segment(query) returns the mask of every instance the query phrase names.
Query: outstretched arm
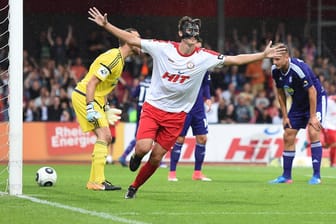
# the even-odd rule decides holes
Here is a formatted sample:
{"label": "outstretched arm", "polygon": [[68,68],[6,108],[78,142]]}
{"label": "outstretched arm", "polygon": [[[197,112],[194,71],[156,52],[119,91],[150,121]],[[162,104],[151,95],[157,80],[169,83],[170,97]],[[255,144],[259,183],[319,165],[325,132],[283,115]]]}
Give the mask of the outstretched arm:
{"label": "outstretched arm", "polygon": [[127,44],[139,47],[141,47],[141,39],[138,37],[134,35],[115,26],[108,22],[106,12],[103,16],[97,8],[93,7],[94,8],[90,8],[88,12],[90,16],[88,19],[94,22],[98,25],[102,27],[106,30],[111,33],[119,39],[120,39],[126,42]]}
{"label": "outstretched arm", "polygon": [[278,57],[280,56],[286,52],[286,47],[285,49],[283,45],[278,45],[274,47],[271,47],[272,43],[272,41],[271,40],[263,52],[256,53],[252,54],[242,54],[234,56],[226,56],[225,58],[224,65],[228,66],[233,65],[241,65],[246,64],[266,58],[271,58]]}

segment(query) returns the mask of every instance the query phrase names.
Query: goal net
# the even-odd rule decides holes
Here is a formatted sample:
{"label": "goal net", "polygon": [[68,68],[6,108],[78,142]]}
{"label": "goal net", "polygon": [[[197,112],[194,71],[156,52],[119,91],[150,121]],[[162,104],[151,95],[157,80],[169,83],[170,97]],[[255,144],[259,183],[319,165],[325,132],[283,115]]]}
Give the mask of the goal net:
{"label": "goal net", "polygon": [[22,194],[22,131],[23,127],[22,120],[22,109],[23,95],[22,91],[23,81],[23,71],[22,69],[23,57],[23,0],[0,0],[0,192],[4,192],[13,195],[17,195]]}

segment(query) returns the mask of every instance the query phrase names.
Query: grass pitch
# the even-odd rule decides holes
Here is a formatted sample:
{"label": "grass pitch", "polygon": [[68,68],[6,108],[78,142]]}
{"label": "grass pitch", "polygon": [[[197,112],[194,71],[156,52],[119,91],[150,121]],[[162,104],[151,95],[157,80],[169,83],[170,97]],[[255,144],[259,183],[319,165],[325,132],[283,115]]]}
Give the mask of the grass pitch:
{"label": "grass pitch", "polygon": [[[23,196],[17,197],[5,195],[0,195],[0,223],[27,224],[51,223],[56,224],[108,223],[159,224],[186,224],[259,223],[271,224],[282,223],[312,223],[316,224],[335,223],[336,217],[335,203],[336,199],[336,169],[328,168],[322,168],[322,184],[314,186],[307,184],[312,172],[311,168],[294,168],[293,173],[294,184],[269,185],[268,181],[280,175],[282,171],[281,168],[270,167],[232,166],[204,166],[203,170],[206,175],[214,180],[210,182],[191,181],[191,177],[193,169],[193,165],[182,165],[178,167],[177,172],[178,182],[167,182],[168,169],[161,168],[138,190],[137,197],[132,200],[123,199],[127,188],[133,180],[137,172],[133,173],[118,165],[106,165],[106,177],[114,184],[122,186],[122,191],[103,192],[91,191],[84,189],[89,173],[90,165],[50,165],[56,169],[58,176],[57,184],[53,187],[39,187],[35,182],[35,173],[41,165],[24,165],[23,176]],[[1,191],[6,188],[4,186],[0,186]]]}

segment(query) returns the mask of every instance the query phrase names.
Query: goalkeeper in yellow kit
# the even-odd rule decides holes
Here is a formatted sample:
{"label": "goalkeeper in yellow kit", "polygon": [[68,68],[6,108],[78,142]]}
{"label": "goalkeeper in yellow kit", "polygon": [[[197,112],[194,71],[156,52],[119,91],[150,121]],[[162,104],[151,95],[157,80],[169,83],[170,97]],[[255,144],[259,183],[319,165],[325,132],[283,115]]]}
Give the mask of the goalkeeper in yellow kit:
{"label": "goalkeeper in yellow kit", "polygon": [[[72,102],[78,121],[83,132],[93,131],[97,137],[92,154],[92,160],[90,176],[86,188],[92,190],[121,190],[121,187],[114,185],[105,179],[104,170],[108,151],[108,147],[112,140],[109,124],[113,124],[120,119],[121,111],[118,109],[110,108],[107,103],[107,95],[115,88],[122,73],[125,60],[125,58],[133,54],[139,54],[141,50],[137,47],[134,47],[127,44],[123,41],[119,39],[119,48],[113,48],[98,56],[91,65],[88,72],[82,80],[77,85],[72,94]],[[134,28],[128,28],[127,31],[139,37],[139,33]]]}

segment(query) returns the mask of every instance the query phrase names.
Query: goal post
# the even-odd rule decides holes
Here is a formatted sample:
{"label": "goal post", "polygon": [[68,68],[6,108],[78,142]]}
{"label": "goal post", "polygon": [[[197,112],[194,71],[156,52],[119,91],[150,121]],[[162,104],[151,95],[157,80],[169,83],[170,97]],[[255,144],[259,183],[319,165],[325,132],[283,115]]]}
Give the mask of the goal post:
{"label": "goal post", "polygon": [[9,75],[9,118],[9,138],[8,142],[9,146],[9,161],[8,168],[9,172],[8,189],[10,195],[18,195],[22,194],[22,175],[23,135],[23,82],[23,0],[9,0],[9,69],[8,67]]}

